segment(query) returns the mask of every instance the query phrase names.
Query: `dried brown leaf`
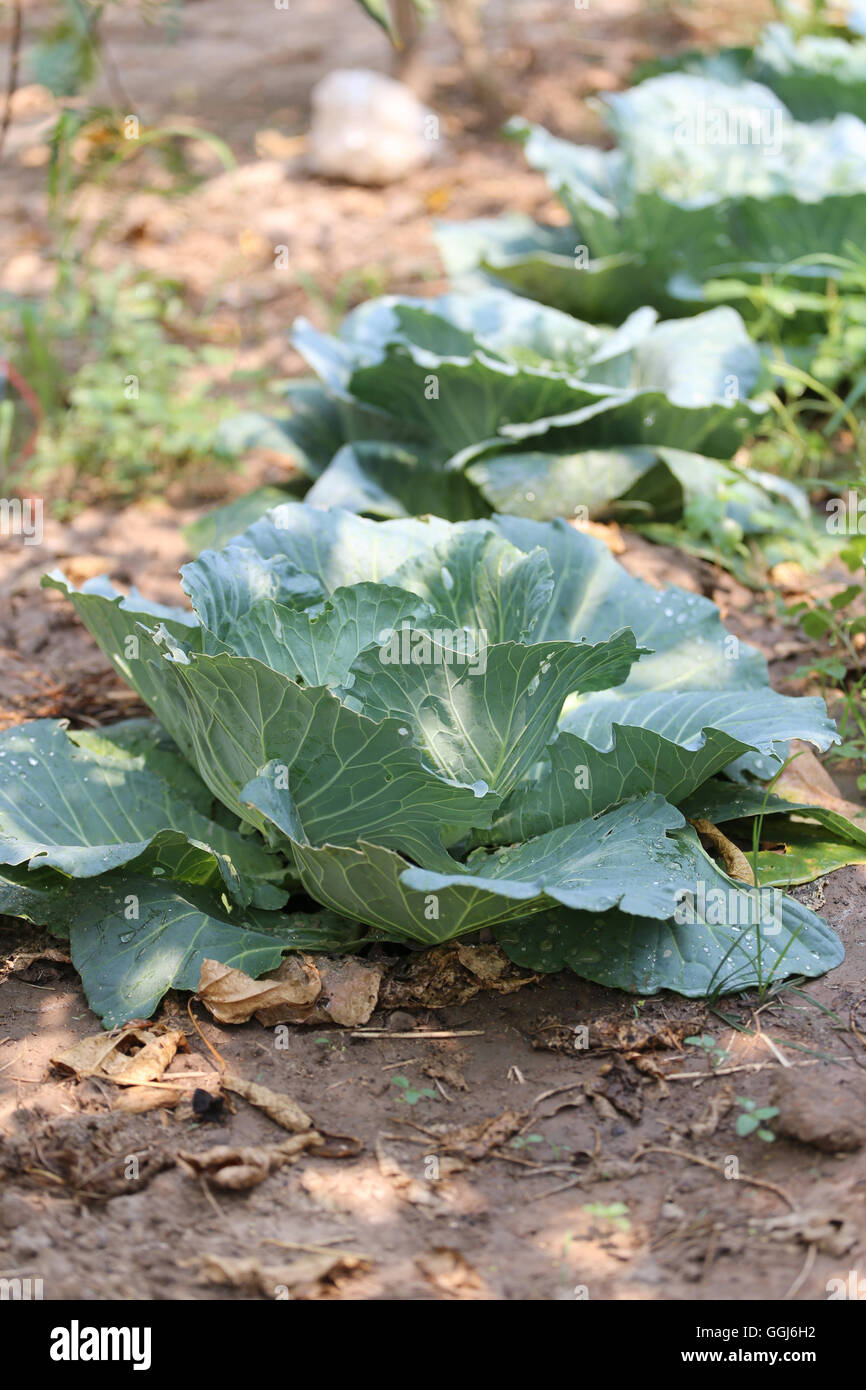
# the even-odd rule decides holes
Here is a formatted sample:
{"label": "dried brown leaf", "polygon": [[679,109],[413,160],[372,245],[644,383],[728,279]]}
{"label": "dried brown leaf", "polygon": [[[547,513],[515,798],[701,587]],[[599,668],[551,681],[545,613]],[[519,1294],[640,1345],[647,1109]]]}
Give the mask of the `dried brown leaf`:
{"label": "dried brown leaf", "polygon": [[85,1038],[51,1058],[51,1064],[80,1078],[91,1077],[106,1079],[123,1086],[141,1085],[160,1079],[179,1048],[187,1048],[184,1032],[168,1029],[149,1029],[128,1025],[115,1033],[103,1033]]}
{"label": "dried brown leaf", "polygon": [[235,1024],[246,1022],[260,1010],[282,1007],[300,1007],[312,1005],[321,993],[321,980],[315,964],[308,956],[293,954],[285,959],[277,970],[257,980],[238,970],[209,959],[203,960],[197,991],[198,997],[218,1022]]}
{"label": "dried brown leaf", "polygon": [[649,1019],[600,1019],[594,1021],[589,1031],[590,1046],[595,1050],[605,1048],[631,1053],[652,1050],[680,1049],[681,1044],[686,1035],[696,1030],[699,1025],[694,1022],[670,1022],[662,1020],[656,1021]]}
{"label": "dried brown leaf", "polygon": [[438,1290],[455,1298],[474,1298],[482,1295],[485,1287],[484,1282],[476,1269],[470,1265],[459,1250],[449,1247],[436,1247],[430,1251],[416,1258],[416,1263],[425,1275]]}
{"label": "dried brown leaf", "polygon": [[314,1025],[334,1023],[345,1027],[357,1027],[367,1022],[377,1006],[383,970],[354,957],[347,956],[332,960],[320,957],[317,963],[319,978],[319,992],[314,1002],[298,1007],[277,1003],[256,1011],[256,1018],[263,1026],[272,1027],[280,1023],[291,1023]]}
{"label": "dried brown leaf", "polygon": [[819,1252],[838,1258],[844,1256],[858,1244],[859,1238],[857,1227],[834,1209],[820,1208],[811,1210],[790,1212],[784,1215],[765,1219],[758,1223],[776,1240],[795,1239],[805,1244],[816,1246]]}
{"label": "dried brown leaf", "polygon": [[224,1190],[246,1190],[261,1183],[275,1169],[296,1161],[306,1149],[316,1147],[322,1143],[321,1137],[314,1129],[271,1146],[252,1146],[220,1145],[201,1152],[179,1151],[176,1156],[177,1165],[190,1177],[204,1176],[217,1188]]}
{"label": "dried brown leaf", "polygon": [[723,831],[706,818],[701,817],[690,820],[690,824],[694,826],[705,848],[718,854],[727,873],[734,879],[751,884],[755,883],[754,870],[746,855],[725,835]]}
{"label": "dried brown leaf", "polygon": [[223,1087],[241,1096],[266,1114],[278,1124],[292,1132],[301,1132],[312,1128],[313,1122],[297,1103],[288,1096],[237,1076],[226,1074],[223,1078]]}
{"label": "dried brown leaf", "polygon": [[600,1100],[605,1101],[617,1111],[636,1123],[641,1119],[643,1097],[641,1083],[632,1071],[619,1057],[615,1057],[605,1064],[595,1082],[588,1084],[587,1095],[594,1102],[599,1113],[604,1118],[610,1118],[604,1115],[604,1107],[599,1104]]}
{"label": "dried brown leaf", "polygon": [[210,1253],[197,1256],[195,1261],[187,1262],[198,1266],[200,1282],[212,1285],[230,1287],[258,1293],[265,1297],[277,1298],[291,1294],[295,1298],[315,1298],[323,1292],[325,1283],[334,1281],[340,1276],[369,1268],[369,1261],[341,1252],[332,1254],[308,1254],[291,1261],[266,1267],[255,1257],[232,1258]]}
{"label": "dried brown leaf", "polygon": [[379,1007],[390,1009],[405,1008],[437,1008],[466,1002],[484,989],[491,989],[501,993],[509,993],[535,981],[538,977],[521,971],[495,946],[469,947],[461,943],[432,949],[395,964],[382,983],[379,996]]}
{"label": "dried brown leaf", "polygon": [[509,1140],[522,1126],[527,1117],[525,1113],[507,1109],[499,1115],[486,1118],[478,1122],[445,1132],[436,1138],[438,1146],[447,1152],[460,1154],[474,1161],[485,1158],[489,1153]]}
{"label": "dried brown leaf", "polygon": [[128,1087],[118,1092],[110,1107],[114,1111],[122,1111],[128,1113],[144,1113],[159,1108],[173,1109],[184,1095],[181,1090],[169,1087],[141,1086]]}
{"label": "dried brown leaf", "polygon": [[697,1139],[710,1137],[714,1134],[720,1122],[734,1105],[733,1088],[729,1085],[725,1085],[714,1094],[700,1117],[688,1126],[688,1132],[691,1137]]}

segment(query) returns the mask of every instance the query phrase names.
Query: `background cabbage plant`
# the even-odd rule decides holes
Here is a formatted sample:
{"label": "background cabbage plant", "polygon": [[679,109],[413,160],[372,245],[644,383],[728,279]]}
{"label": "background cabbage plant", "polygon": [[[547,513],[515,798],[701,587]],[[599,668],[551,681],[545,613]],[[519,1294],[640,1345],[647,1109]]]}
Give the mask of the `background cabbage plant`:
{"label": "background cabbage plant", "polygon": [[763,28],[756,46],[727,47],[714,53],[690,51],[642,65],[636,77],[649,77],[673,71],[679,71],[738,84],[746,80],[756,81],[773,90],[798,120],[809,121],[830,118],[843,111],[866,119],[866,40],[852,33],[850,39],[840,34],[797,33],[786,23],[772,23]]}
{"label": "background cabbage plant", "polygon": [[[826,923],[791,897],[731,879],[707,854],[690,822],[714,808],[718,820],[755,817],[756,780],[771,776],[794,736],[825,748],[838,737],[820,699],[783,697],[770,690],[764,658],[726,633],[711,602],[675,589],[657,591],[626,574],[602,545],[567,525],[506,517],[454,524],[436,519],[378,521],[286,503],[219,550],[206,551],[181,572],[191,609],[169,609],[92,580],[76,591],[58,572],[44,582],[66,594],[114,667],[151,707],[155,717],[87,733],[47,719],[0,733],[0,910],[66,932],[91,1005],[109,1025],[151,1013],[167,988],[195,989],[204,957],[262,974],[289,949],[345,950],[375,938],[429,945],[490,927],[512,958],[541,970],[570,966],[588,978],[645,994],[664,988],[699,996],[826,970],[841,960],[841,947]],[[851,853],[862,853],[862,832],[839,817],[823,829]],[[811,819],[809,811],[773,801],[773,815]]]}
{"label": "background cabbage plant", "polygon": [[[626,520],[635,524],[667,526],[690,514],[697,530],[713,531],[733,546],[747,536],[802,534],[806,550],[811,529],[807,500],[795,485],[727,462],[764,414],[761,402],[750,398],[761,373],[760,356],[737,313],[725,305],[690,319],[661,322],[652,308],[638,309],[617,330],[588,323],[498,288],[425,300],[391,297],[371,301],[350,314],[337,335],[324,334],[302,319],[295,325],[294,344],[318,374],[323,387],[292,392],[293,414],[285,421],[252,415],[237,417],[224,433],[224,444],[238,452],[257,444],[290,453],[300,467],[309,503],[325,508],[339,507],[381,518],[431,513],[459,521],[501,511],[542,521],[559,516]],[[276,500],[272,489],[232,505],[193,530],[192,540],[199,545],[223,541]]]}
{"label": "background cabbage plant", "polygon": [[639,305],[652,304],[667,315],[689,314],[703,306],[702,286],[707,280],[763,276],[789,266],[809,251],[818,250],[829,260],[800,270],[804,288],[838,274],[831,258],[863,243],[866,230],[866,124],[847,112],[817,123],[798,122],[775,92],[757,82],[733,83],[720,77],[676,72],[648,79],[628,91],[609,95],[600,104],[617,147],[609,151],[572,144],[518,118],[509,125],[512,136],[523,143],[528,162],[542,172],[572,218],[568,228],[538,227],[526,218],[447,224],[440,228],[440,248],[451,276],[480,272],[520,292],[591,320],[618,323]]}

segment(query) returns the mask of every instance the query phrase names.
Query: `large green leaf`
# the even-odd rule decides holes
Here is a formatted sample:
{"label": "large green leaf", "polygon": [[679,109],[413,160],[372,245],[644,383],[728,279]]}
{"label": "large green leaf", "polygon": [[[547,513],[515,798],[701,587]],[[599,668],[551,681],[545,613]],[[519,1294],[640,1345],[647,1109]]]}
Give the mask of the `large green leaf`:
{"label": "large green leaf", "polygon": [[[785,817],[769,816],[762,822],[761,839],[773,847],[757,851],[756,875],[759,883],[787,887],[810,882],[841,867],[866,864],[866,837],[855,840],[842,836],[835,830],[799,817],[790,815]],[[749,863],[755,863],[753,852],[748,851]]]}
{"label": "large green leaf", "polygon": [[301,877],[308,890],[337,911],[356,913],[362,921],[424,941],[438,940],[512,917],[517,903],[523,915],[543,910],[551,901],[598,912],[615,905],[663,918],[674,914],[679,895],[689,880],[683,869],[681,846],[666,833],[683,825],[682,816],[659,796],[641,797],[597,817],[563,827],[510,849],[475,850],[464,864],[444,872],[408,866],[394,855],[384,856],[379,846],[360,844],[355,848],[305,845],[288,796],[273,793],[273,780],[269,773],[249,785],[246,793],[293,841]]}
{"label": "large green leaf", "polygon": [[493,523],[500,534],[524,551],[541,545],[547,553],[555,578],[553,594],[533,633],[533,640],[603,640],[620,627],[630,626],[639,645],[649,648],[654,655],[642,656],[619,691],[623,695],[645,691],[667,691],[752,689],[768,685],[766,663],[758,651],[732,638],[723,627],[716,606],[703,597],[675,588],[657,590],[627,573],[603,543],[560,521],[545,524],[515,517],[497,517]]}
{"label": "large green leaf", "polygon": [[209,819],[222,809],[214,800],[213,795],[191,765],[178,755],[178,748],[156,719],[145,717],[134,717],[109,726],[95,729],[67,729],[67,736],[72,743],[88,752],[116,757],[120,749],[170,786],[175,794]]}
{"label": "large green leaf", "polygon": [[494,928],[499,943],[515,963],[533,970],[554,971],[569,968],[591,981],[646,996],[667,988],[690,997],[704,997],[756,987],[764,988],[792,975],[817,976],[841,963],[844,953],[837,937],[815,913],[773,888],[749,889],[725,876],[700,849],[692,831],[679,835],[684,860],[691,856],[695,880],[676,917],[661,922],[616,910],[599,914],[553,911],[518,925],[513,923]]}
{"label": "large green leaf", "polygon": [[[411,867],[402,876],[404,884],[426,895],[464,883],[486,891],[494,902],[498,899],[523,901],[529,911],[544,908],[546,898],[575,909],[600,912],[612,907],[660,918],[672,916],[685,881],[680,845],[666,833],[682,826],[682,815],[655,794],[635,799],[592,818],[558,828],[519,845],[493,850],[475,849],[458,872],[446,873]],[[494,911],[491,920],[501,915]]]}
{"label": "large green leaf", "polygon": [[[429,514],[441,514],[453,520],[471,519],[486,514],[487,508],[465,473],[445,470],[419,458],[418,454],[400,446],[361,441],[343,446],[308,493],[306,499],[309,505],[326,509],[338,508],[382,519],[387,519]],[[247,518],[244,525],[249,525],[267,510],[266,505]]]}
{"label": "large green leaf", "polygon": [[484,635],[485,645],[513,640],[528,641],[552,595],[555,579],[546,553],[541,545],[526,553],[487,528],[459,528],[429,550],[416,552],[394,571],[392,578],[426,600],[433,611],[457,628]]}
{"label": "large green leaf", "polygon": [[338,449],[351,440],[397,441],[413,437],[413,430],[403,422],[365,407],[357,402],[341,400],[325,391],[317,382],[291,381],[285,394],[289,415],[276,417],[246,412],[223,421],[217,435],[217,450],[239,458],[251,450],[265,449],[272,454],[282,454],[295,471],[308,481],[320,475]]}
{"label": "large green leaf", "polygon": [[520,214],[507,214],[500,217],[436,224],[435,239],[450,279],[469,293],[496,282],[519,294],[591,322],[618,324],[641,305],[651,303],[670,318],[693,312],[704,306],[699,301],[688,304],[674,294],[664,295],[655,266],[650,269],[639,255],[628,251],[592,260],[574,228],[543,226]]}
{"label": "large green leaf", "polygon": [[298,682],[312,686],[340,686],[349,679],[352,666],[359,654],[371,645],[387,641],[391,632],[402,625],[419,625],[432,615],[429,606],[417,595],[392,585],[365,583],[336,589],[328,600],[308,613],[260,600],[234,625],[223,649],[252,658]]}
{"label": "large green leaf", "polygon": [[757,875],[760,883],[785,885],[808,882],[841,866],[866,863],[866,827],[820,804],[791,801],[761,787],[735,784],[719,779],[711,779],[699,792],[682,803],[684,812],[689,817],[705,816],[742,840],[747,847],[749,861],[753,862],[753,821],[761,817],[759,841],[777,847],[757,851]]}
{"label": "large green leaf", "polygon": [[315,578],[302,572],[286,557],[277,554],[263,559],[254,549],[235,547],[232,552],[206,550],[193,562],[182,567],[183,587],[201,624],[217,638],[223,638],[254,605],[262,602],[302,609],[324,598],[324,589]]}
{"label": "large green leaf", "polygon": [[[778,746],[793,738],[803,738],[823,750],[839,739],[834,722],[828,718],[823,701],[815,697],[784,697],[767,688],[761,691],[736,691],[648,692],[639,694],[607,692],[587,696],[572,704],[562,718],[561,727],[600,748],[611,746],[614,722],[651,730],[684,747],[697,748],[703,743],[706,729],[719,730],[766,755],[769,760],[777,757]],[[779,770],[764,763],[767,776]],[[763,766],[757,758],[753,763],[757,771]]]}
{"label": "large green leaf", "polygon": [[[713,57],[698,72],[670,73],[604,99],[604,110],[619,147],[611,151],[573,145],[519,119],[510,123],[510,134],[523,142],[528,162],[544,174],[572,217],[573,227],[565,231],[522,222],[446,228],[444,235],[445,260],[469,283],[477,284],[479,270],[529,296],[596,321],[617,322],[647,302],[674,318],[701,308],[700,282],[712,278],[775,271],[814,248],[839,255],[866,233],[866,130],[854,116],[836,115],[849,99],[842,82],[828,122],[814,126],[796,121],[772,90],[744,79],[743,61],[721,64]],[[770,82],[800,115],[810,105],[796,61],[768,41],[757,77]],[[816,75],[814,93],[818,104],[825,100],[832,76]],[[683,297],[681,284],[693,286]],[[680,445],[670,438],[657,442]]]}
{"label": "large green leaf", "polygon": [[77,746],[59,721],[39,720],[20,728],[12,728],[0,733],[3,780],[0,790],[0,864],[55,868],[74,878],[90,878],[141,860],[158,872],[183,881],[218,884],[223,880],[243,902],[257,901],[272,907],[282,905],[287,895],[276,887],[286,875],[285,864],[254,839],[242,836],[202,814],[165,780],[143,765],[144,760],[105,740]]}
{"label": "large green leaf", "polygon": [[561,732],[545,751],[544,760],[505,802],[492,827],[497,843],[506,844],[520,842],[592,815],[627,798],[656,791],[675,806],[746,751],[748,746],[719,729],[706,728],[697,747],[682,746],[650,729],[613,724],[611,747],[601,750],[573,734]]}
{"label": "large green leaf", "polygon": [[445,777],[481,785],[504,797],[514,790],[540,756],[553,731],[567,695],[621,684],[641,652],[628,629],[600,644],[562,643],[525,644],[509,642],[475,650],[470,657],[423,634],[406,633],[409,661],[392,659],[388,649],[372,650],[359,657],[353,668],[352,698],[374,719],[401,718],[408,722],[431,764]]}
{"label": "large green leaf", "polygon": [[159,623],[177,640],[193,648],[200,646],[201,630],[194,614],[180,609],[168,609],[145,600],[136,593],[127,597],[113,589],[107,580],[89,580],[77,591],[59,570],[43,577],[42,587],[57,589],[69,599],[78,615],[118,674],[134,689],[157,716],[189,761],[189,750],[183,728],[173,724],[170,704],[164,697],[160,662],[155,662],[147,634]]}
{"label": "large green leaf", "polygon": [[17,917],[38,925],[47,927],[55,934],[63,936],[68,935],[68,879],[52,869],[31,869],[19,867],[0,866],[0,916]]}
{"label": "large green leaf", "polygon": [[441,838],[446,826],[456,839],[488,821],[499,800],[486,789],[442,778],[425,766],[421,753],[413,746],[409,727],[396,718],[376,722],[347,708],[328,688],[302,687],[257,661],[232,655],[186,657],[176,648],[164,666],[165,688],[177,721],[187,729],[194,760],[202,777],[226,806],[263,829],[263,819],[252,810],[245,790],[267,763],[276,764],[275,779],[285,781],[310,842],[348,844],[366,833],[381,844],[429,862],[450,863]]}
{"label": "large green leaf", "polygon": [[[452,526],[435,518],[375,522],[343,512],[325,512],[290,502],[258,521],[229,547],[253,548],[262,556],[284,554],[301,570],[318,578],[326,590],[367,581],[396,583],[425,597],[429,594],[429,575],[443,565],[452,577],[460,572],[458,561],[469,536],[490,534],[504,538],[524,554],[542,549],[554,577],[553,588],[531,631],[532,641],[606,641],[618,628],[631,627],[639,644],[653,651],[633,667],[623,690],[746,689],[767,686],[766,662],[758,651],[732,638],[722,626],[717,607],[705,598],[676,589],[659,591],[627,573],[603,543],[560,521],[544,524],[511,516]],[[469,589],[454,584],[451,613],[456,627],[485,628],[474,600],[458,610],[453,605]],[[440,585],[436,607],[443,597]]]}
{"label": "large green leaf", "polygon": [[637,525],[679,521],[699,506],[721,512],[726,527],[733,523],[737,535],[802,534],[804,549],[808,544],[812,521],[807,499],[798,488],[768,475],[677,449],[635,447],[574,453],[498,452],[469,464],[465,474],[495,511],[545,521],[560,516],[623,520]]}
{"label": "large green leaf", "polygon": [[360,840],[356,847],[294,845],[294,854],[302,882],[311,896],[341,914],[357,917],[391,939],[403,939],[430,946],[479,930],[494,921],[525,919],[527,910],[525,902],[500,896],[492,900],[489,892],[463,881],[429,894],[417,891],[403,882],[403,874],[410,867],[406,860],[392,850]]}
{"label": "large green leaf", "polygon": [[721,307],[693,320],[656,324],[653,310],[640,310],[614,333],[494,288],[469,295],[447,295],[432,301],[385,299],[357,309],[344,323],[339,338],[329,338],[302,321],[295,328],[294,342],[334,392],[357,398],[397,418],[413,420],[420,439],[431,440],[444,458],[498,437],[517,439],[566,430],[567,442],[604,445],[658,443],[690,449],[703,445],[708,454],[730,455],[760,412],[747,398],[758,376],[759,358],[736,312]]}
{"label": "large green leaf", "polygon": [[70,925],[71,954],[90,1004],[107,1028],[118,1026],[135,1017],[150,1017],[168,989],[196,990],[204,959],[213,959],[256,977],[278,966],[286,950],[298,948],[340,949],[345,941],[359,938],[351,921],[342,924],[320,914],[309,921],[301,914],[279,915],[275,913],[230,917],[216,900],[196,889],[118,874],[77,889]]}
{"label": "large green leaf", "polygon": [[[612,931],[610,970],[628,984],[631,967],[616,924],[660,920],[679,940],[682,907],[720,879],[673,800],[711,812],[720,774],[770,771],[786,739],[803,737],[822,747],[837,736],[820,701],[788,699],[769,690],[764,659],[726,634],[713,604],[675,589],[660,593],[626,574],[602,545],[564,523],[502,517],[451,524],[434,518],[376,521],[290,502],[269,513],[218,553],[207,552],[183,573],[194,611],[160,609],[98,587],[70,596],[106,652],[158,709],[162,730],[147,721],[73,735],[51,723],[5,734],[14,762],[0,822],[10,864],[0,876],[0,904],[69,933],[91,997],[111,1020],[153,1008],[165,989],[197,978],[198,951],[264,971],[286,949],[359,939],[358,921],[389,939],[430,943],[557,909],[585,935],[602,919]],[[775,969],[822,969],[831,950],[823,939],[810,961],[790,939],[791,908],[777,895]],[[704,970],[744,940],[706,914],[686,934]],[[591,351],[612,384],[645,337],[639,317]],[[314,925],[270,911],[298,881],[312,899],[348,923]],[[660,982],[692,992],[697,974],[691,966]],[[136,884],[146,885],[148,910],[140,939],[126,929],[142,917]],[[375,308],[360,329],[374,338],[384,309]],[[747,890],[721,877],[737,903]],[[29,753],[44,737],[45,757]]]}

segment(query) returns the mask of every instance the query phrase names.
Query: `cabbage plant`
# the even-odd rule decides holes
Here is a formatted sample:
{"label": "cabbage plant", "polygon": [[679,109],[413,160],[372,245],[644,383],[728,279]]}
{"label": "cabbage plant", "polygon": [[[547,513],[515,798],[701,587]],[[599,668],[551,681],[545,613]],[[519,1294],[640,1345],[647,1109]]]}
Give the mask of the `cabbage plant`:
{"label": "cabbage plant", "polygon": [[866,40],[853,34],[851,40],[837,33],[821,34],[798,34],[785,23],[772,23],[763,29],[754,48],[743,46],[725,48],[713,53],[691,51],[648,63],[640,69],[641,75],[654,76],[662,72],[680,71],[738,84],[745,80],[754,80],[773,90],[798,120],[809,121],[831,118],[843,111],[866,119]]}
{"label": "cabbage plant", "polygon": [[[709,279],[771,273],[814,251],[831,258],[863,243],[866,232],[866,124],[850,113],[817,123],[798,122],[775,92],[757,82],[732,82],[689,73],[673,73],[652,78],[625,92],[607,96],[600,105],[618,146],[610,151],[572,144],[520,119],[510,123],[511,134],[523,143],[529,164],[542,172],[572,218],[567,228],[538,228],[525,218],[446,224],[439,233],[443,257],[452,276],[478,270],[522,293],[590,319],[616,323],[639,305],[652,304],[668,315],[690,314],[703,305],[701,285]],[[834,276],[832,258],[803,270],[804,279]]]}
{"label": "cabbage plant", "polygon": [[[808,503],[796,486],[727,462],[762,417],[763,405],[750,397],[760,378],[760,357],[736,312],[724,306],[690,319],[660,322],[652,308],[638,310],[617,330],[590,324],[503,290],[489,289],[470,294],[447,294],[431,300],[389,297],[371,301],[350,313],[337,335],[324,334],[302,319],[295,325],[294,343],[320,377],[323,387],[311,401],[309,387],[291,397],[299,407],[287,422],[248,415],[234,419],[223,441],[237,452],[256,444],[291,453],[303,471],[309,503],[391,518],[428,512],[458,521],[501,511],[545,521],[560,515],[585,519],[615,517],[638,524],[668,526],[687,517],[694,527],[734,547],[746,536],[810,534]],[[233,505],[198,532],[201,544],[227,538],[275,500],[269,493]]]}
{"label": "cabbage plant", "polygon": [[[207,551],[181,571],[191,608],[165,608],[94,579],[77,591],[57,572],[43,582],[65,594],[118,673],[137,691],[156,716],[96,731],[70,730],[62,721],[42,720],[0,733],[0,910],[65,932],[91,1004],[108,1026],[151,1013],[167,988],[196,989],[203,958],[215,959],[260,976],[292,949],[347,950],[377,940],[429,946],[489,927],[512,958],[537,970],[571,968],[588,979],[647,995],[665,987],[688,995],[718,994],[794,975],[815,976],[841,961],[841,945],[822,919],[780,889],[732,879],[706,852],[691,822],[712,811],[717,821],[758,815],[754,802],[795,736],[824,749],[838,737],[821,700],[780,696],[769,687],[764,658],[726,633],[711,602],[677,589],[658,591],[627,574],[602,545],[568,525],[499,517],[455,524],[436,519],[384,521],[289,502],[273,510],[220,550]],[[863,844],[862,833],[837,816],[825,833],[850,846]],[[781,823],[813,813],[773,802]]]}

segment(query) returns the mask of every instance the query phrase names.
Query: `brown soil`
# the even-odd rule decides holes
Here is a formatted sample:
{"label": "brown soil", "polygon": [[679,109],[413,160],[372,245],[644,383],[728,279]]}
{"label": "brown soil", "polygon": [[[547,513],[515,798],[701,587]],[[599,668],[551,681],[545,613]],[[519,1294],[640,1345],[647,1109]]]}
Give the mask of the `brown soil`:
{"label": "brown soil", "polygon": [[[798,892],[836,927],[848,949],[845,964],[804,991],[782,990],[761,1007],[752,997],[723,1000],[717,1013],[669,994],[642,1002],[562,974],[507,994],[481,993],[461,1004],[374,1014],[391,1036],[361,1039],[336,1028],[290,1027],[285,1048],[260,1024],[199,1026],[233,1072],[293,1096],[322,1130],[359,1140],[356,1156],[332,1160],[309,1153],[248,1192],[218,1192],[176,1167],[174,1154],[223,1144],[274,1145],[286,1135],[240,1098],[215,1121],[200,1123],[187,1106],[130,1116],[113,1110],[115,1086],[61,1077],[49,1058],[98,1028],[69,965],[47,959],[10,971],[0,986],[0,1163],[8,1171],[0,1200],[0,1265],[5,1273],[43,1277],[46,1298],[224,1299],[273,1296],[277,1269],[312,1245],[364,1255],[367,1263],[306,1284],[303,1296],[356,1299],[825,1299],[828,1280],[864,1266],[866,1219],[862,1160],[866,957],[864,869],[845,869]],[[430,212],[466,217],[518,207],[547,216],[553,211],[540,181],[522,169],[520,154],[480,131],[447,35],[434,28],[412,77],[451,123],[441,164],[381,193],[310,180],[296,161],[254,159],[256,133],[271,128],[290,138],[304,129],[309,88],[334,63],[388,65],[387,45],[343,0],[298,0],[263,23],[256,6],[188,4],[183,42],[167,50],[119,16],[110,32],[115,61],[149,118],[181,110],[229,139],[242,165],[169,209],[157,198],[133,210],[99,254],[171,272],[237,336],[239,361],[294,369],[281,335],[295,312],[319,312],[293,275],[282,282],[267,262],[274,241],[290,240],[293,259],[330,297],[352,271],[380,264],[389,289],[428,292],[442,277],[428,230]],[[60,562],[80,579],[104,569],[163,602],[178,599],[176,572],[185,555],[178,528],[195,513],[176,500],[115,514],[92,509],[67,525],[46,521],[44,544],[0,554],[0,724],[46,714],[102,724],[137,709],[57,595],[38,589],[40,572]],[[579,11],[523,1],[490,6],[503,86],[525,112],[573,135],[594,129],[582,96],[594,86],[625,81],[633,60],[714,26],[713,38],[739,38],[763,16],[741,5],[726,34],[708,8],[657,11],[620,0]],[[769,609],[712,566],[628,539],[623,563],[653,583],[681,583],[717,598],[729,625],[772,657],[776,682],[797,663]],[[45,241],[41,175],[22,166],[20,188],[0,187],[0,288],[38,289]],[[487,1156],[448,1163],[441,1133],[511,1111],[521,1114]],[[257,1292],[204,1285],[194,1261],[205,1254],[256,1258],[266,1270]],[[736,1137],[737,1096],[769,1103],[780,1090],[776,1142]],[[215,1065],[179,998],[169,997],[162,1014],[188,1033],[194,1068]],[[18,922],[1,929],[0,957],[52,943]],[[14,158],[44,138],[44,115],[13,126]],[[718,1071],[683,1037],[710,1032],[727,1053]],[[394,1077],[435,1093],[408,1105]],[[841,1152],[824,1152],[813,1138],[839,1131]],[[138,1179],[122,1176],[130,1154],[139,1158]],[[590,1031],[587,1051],[572,1045],[582,1026]],[[731,1159],[738,1159],[740,1181],[725,1180]]]}

